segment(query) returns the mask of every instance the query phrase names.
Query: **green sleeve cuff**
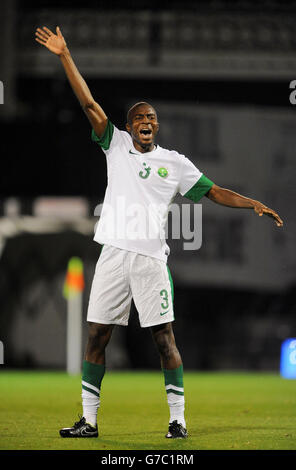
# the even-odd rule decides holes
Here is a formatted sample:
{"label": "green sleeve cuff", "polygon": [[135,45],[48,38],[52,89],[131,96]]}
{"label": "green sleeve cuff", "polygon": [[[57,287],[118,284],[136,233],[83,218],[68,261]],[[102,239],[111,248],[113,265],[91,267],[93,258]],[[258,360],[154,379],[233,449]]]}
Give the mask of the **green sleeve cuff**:
{"label": "green sleeve cuff", "polygon": [[98,137],[95,132],[93,128],[92,130],[91,137],[92,141],[96,142],[99,146],[105,150],[108,150],[112,139],[114,130],[114,125],[110,122],[112,121],[108,120],[106,128],[102,136]]}
{"label": "green sleeve cuff", "polygon": [[184,196],[185,197],[194,201],[194,202],[198,202],[211,188],[214,184],[211,180],[209,180],[206,176],[202,175],[200,178],[194,185]]}

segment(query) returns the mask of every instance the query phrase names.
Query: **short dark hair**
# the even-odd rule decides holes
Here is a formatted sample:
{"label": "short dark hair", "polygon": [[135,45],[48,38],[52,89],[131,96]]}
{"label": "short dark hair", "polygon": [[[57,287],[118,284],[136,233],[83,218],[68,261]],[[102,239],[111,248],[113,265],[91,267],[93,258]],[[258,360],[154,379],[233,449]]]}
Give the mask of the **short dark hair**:
{"label": "short dark hair", "polygon": [[132,106],[129,110],[127,114],[127,121],[130,125],[131,121],[131,116],[133,112],[136,108],[140,106],[145,105],[149,106],[154,109],[152,105],[147,102],[141,101],[142,102],[138,102]]}

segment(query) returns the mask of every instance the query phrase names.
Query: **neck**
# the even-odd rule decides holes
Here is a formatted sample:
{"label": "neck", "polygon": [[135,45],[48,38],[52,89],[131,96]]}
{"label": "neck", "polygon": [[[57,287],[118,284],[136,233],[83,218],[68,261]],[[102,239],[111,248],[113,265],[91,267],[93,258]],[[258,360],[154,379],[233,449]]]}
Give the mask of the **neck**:
{"label": "neck", "polygon": [[154,142],[153,142],[149,144],[142,144],[142,145],[135,141],[133,141],[133,146],[134,144],[135,149],[141,153],[145,153],[150,152],[154,149]]}

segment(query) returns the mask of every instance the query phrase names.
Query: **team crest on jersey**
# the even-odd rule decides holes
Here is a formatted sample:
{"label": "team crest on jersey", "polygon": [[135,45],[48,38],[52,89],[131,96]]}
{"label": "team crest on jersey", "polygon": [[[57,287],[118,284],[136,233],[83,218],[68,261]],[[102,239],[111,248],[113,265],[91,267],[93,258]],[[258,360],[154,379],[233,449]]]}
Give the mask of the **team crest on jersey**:
{"label": "team crest on jersey", "polygon": [[160,177],[165,178],[168,176],[168,170],[166,168],[162,167],[158,169],[158,173]]}

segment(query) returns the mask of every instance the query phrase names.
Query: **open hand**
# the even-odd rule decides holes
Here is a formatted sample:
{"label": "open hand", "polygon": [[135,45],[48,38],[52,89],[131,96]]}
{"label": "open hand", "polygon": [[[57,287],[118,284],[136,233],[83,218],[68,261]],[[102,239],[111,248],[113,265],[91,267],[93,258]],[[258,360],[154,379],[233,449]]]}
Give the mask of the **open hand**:
{"label": "open hand", "polygon": [[276,224],[278,227],[282,227],[283,226],[283,222],[282,220],[276,212],[257,201],[255,201],[254,204],[254,210],[259,216],[266,215],[274,219]]}
{"label": "open hand", "polygon": [[37,28],[35,33],[35,37],[36,41],[48,48],[52,52],[57,55],[61,55],[67,47],[66,42],[63,36],[59,27],[56,27],[56,35],[46,27],[44,25],[43,29]]}

